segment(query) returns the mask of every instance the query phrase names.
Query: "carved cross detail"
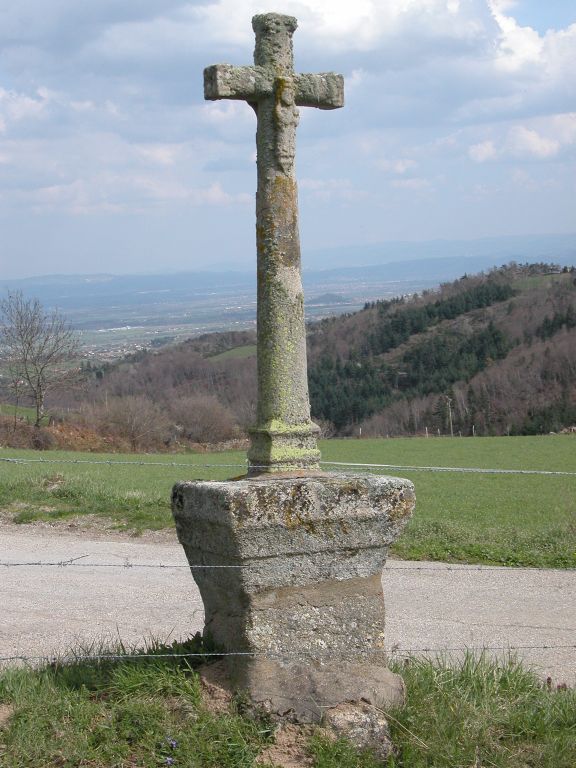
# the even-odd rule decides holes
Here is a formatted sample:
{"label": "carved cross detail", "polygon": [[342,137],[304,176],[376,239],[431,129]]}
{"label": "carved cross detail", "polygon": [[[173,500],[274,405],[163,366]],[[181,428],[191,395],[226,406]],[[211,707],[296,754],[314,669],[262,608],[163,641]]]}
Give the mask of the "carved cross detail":
{"label": "carved cross detail", "polygon": [[298,105],[330,109],[343,107],[343,77],[334,73],[298,74],[294,73],[292,37],[298,23],[294,17],[271,13],[254,16],[252,23],[256,38],[253,66],[238,67],[222,64],[206,68],[204,72],[204,95],[207,100],[228,99],[246,100],[255,109],[257,116],[257,166],[258,180],[256,210],[258,289],[257,325],[258,389],[257,424],[251,431],[251,446],[249,453],[250,473],[318,468],[320,453],[317,447],[318,427],[311,422],[307,378],[306,345],[303,292],[301,283],[297,191],[294,169],[296,127],[298,123]]}

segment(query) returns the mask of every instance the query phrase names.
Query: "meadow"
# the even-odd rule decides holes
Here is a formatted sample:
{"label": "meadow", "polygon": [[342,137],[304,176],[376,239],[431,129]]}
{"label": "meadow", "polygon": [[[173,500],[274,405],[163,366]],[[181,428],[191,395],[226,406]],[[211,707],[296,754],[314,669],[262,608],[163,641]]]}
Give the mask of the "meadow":
{"label": "meadow", "polygon": [[[576,439],[570,435],[550,435],[533,437],[457,438],[418,438],[322,441],[321,446],[325,471],[379,472],[408,477],[416,485],[417,509],[402,538],[393,546],[392,555],[413,559],[562,568],[576,567],[576,475],[489,474],[408,470],[409,466],[576,472]],[[247,464],[244,451],[179,455],[89,454],[56,451],[42,452],[0,448],[0,508],[5,518],[23,524],[36,519],[51,520],[73,516],[95,515],[107,518],[114,527],[138,533],[145,529],[160,529],[172,526],[169,504],[171,486],[178,480],[225,479],[242,475]],[[367,468],[338,466],[329,462],[399,465],[404,468]],[[8,457],[32,463],[7,462]]]}
{"label": "meadow", "polygon": [[[241,695],[233,697],[227,709],[217,711],[202,694],[197,675],[189,658],[132,658],[128,660],[89,662],[54,663],[42,669],[7,669],[0,676],[0,765],[10,768],[68,767],[114,768],[172,766],[184,768],[280,768],[260,754],[276,741],[276,724],[264,712],[253,709]],[[501,663],[468,654],[459,665],[449,665],[441,660],[410,659],[395,669],[403,674],[408,693],[405,708],[386,713],[396,753],[383,763],[368,752],[359,752],[345,739],[334,740],[323,728],[300,730],[298,752],[285,753],[291,766],[307,764],[311,768],[453,768],[457,766],[509,768],[574,768],[576,757],[575,719],[576,691],[552,684],[546,686],[511,658]],[[199,651],[197,639],[180,646],[148,648],[147,653]]]}

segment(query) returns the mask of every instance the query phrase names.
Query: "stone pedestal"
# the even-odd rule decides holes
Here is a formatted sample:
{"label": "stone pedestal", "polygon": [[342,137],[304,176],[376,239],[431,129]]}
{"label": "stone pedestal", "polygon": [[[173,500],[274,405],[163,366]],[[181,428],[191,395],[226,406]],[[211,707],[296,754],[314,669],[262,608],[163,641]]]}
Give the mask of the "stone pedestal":
{"label": "stone pedestal", "polygon": [[391,543],[397,538],[414,509],[413,486],[409,481],[390,477],[319,473],[305,476],[266,476],[233,481],[179,483],[173,488],[172,505],[178,536],[191,566],[238,566],[234,568],[193,567],[192,573],[201,593],[205,609],[205,631],[224,652],[242,652],[254,655],[227,657],[232,684],[275,713],[290,714],[301,722],[319,721],[324,709],[346,701],[365,701],[386,706],[403,701],[403,681],[387,669],[384,648],[384,608],[380,575]]}

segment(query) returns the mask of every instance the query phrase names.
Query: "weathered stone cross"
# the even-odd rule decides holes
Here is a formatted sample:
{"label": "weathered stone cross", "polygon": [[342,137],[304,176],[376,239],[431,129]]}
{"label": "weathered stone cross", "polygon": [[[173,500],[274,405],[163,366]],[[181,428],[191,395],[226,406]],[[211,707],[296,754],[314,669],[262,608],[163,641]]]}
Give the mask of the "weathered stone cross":
{"label": "weathered stone cross", "polygon": [[271,13],[254,16],[252,23],[256,38],[253,66],[214,65],[204,70],[204,93],[207,100],[228,99],[246,100],[255,110],[257,115],[257,271],[258,298],[257,315],[258,398],[256,426],[251,430],[251,445],[248,455],[251,474],[307,468],[316,470],[320,456],[317,446],[318,427],[311,421],[307,379],[306,345],[303,294],[300,270],[297,193],[294,169],[296,127],[298,123],[298,105],[330,109],[343,107],[343,77],[334,73],[314,74],[294,74],[292,37],[298,23],[294,17]]}

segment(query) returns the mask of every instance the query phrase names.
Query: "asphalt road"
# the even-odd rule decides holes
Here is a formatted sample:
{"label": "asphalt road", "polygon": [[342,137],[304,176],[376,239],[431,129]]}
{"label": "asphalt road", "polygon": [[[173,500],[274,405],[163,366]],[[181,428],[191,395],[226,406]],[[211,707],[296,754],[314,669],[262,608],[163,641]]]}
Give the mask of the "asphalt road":
{"label": "asphalt road", "polygon": [[[202,628],[203,612],[198,592],[187,568],[96,567],[98,563],[187,565],[179,543],[169,536],[133,539],[102,533],[79,532],[0,525],[0,562],[62,561],[77,557],[84,567],[0,566],[0,657],[49,655],[79,647],[94,652],[104,643],[140,647],[149,639],[167,641],[185,638]],[[555,683],[576,684],[576,648],[534,649],[529,646],[576,646],[576,572],[505,570],[469,570],[466,566],[388,561],[383,579],[385,593],[388,648],[402,656],[402,649],[433,649],[489,646],[490,653],[498,655],[511,646],[519,646],[518,655],[545,677],[550,676]]]}

